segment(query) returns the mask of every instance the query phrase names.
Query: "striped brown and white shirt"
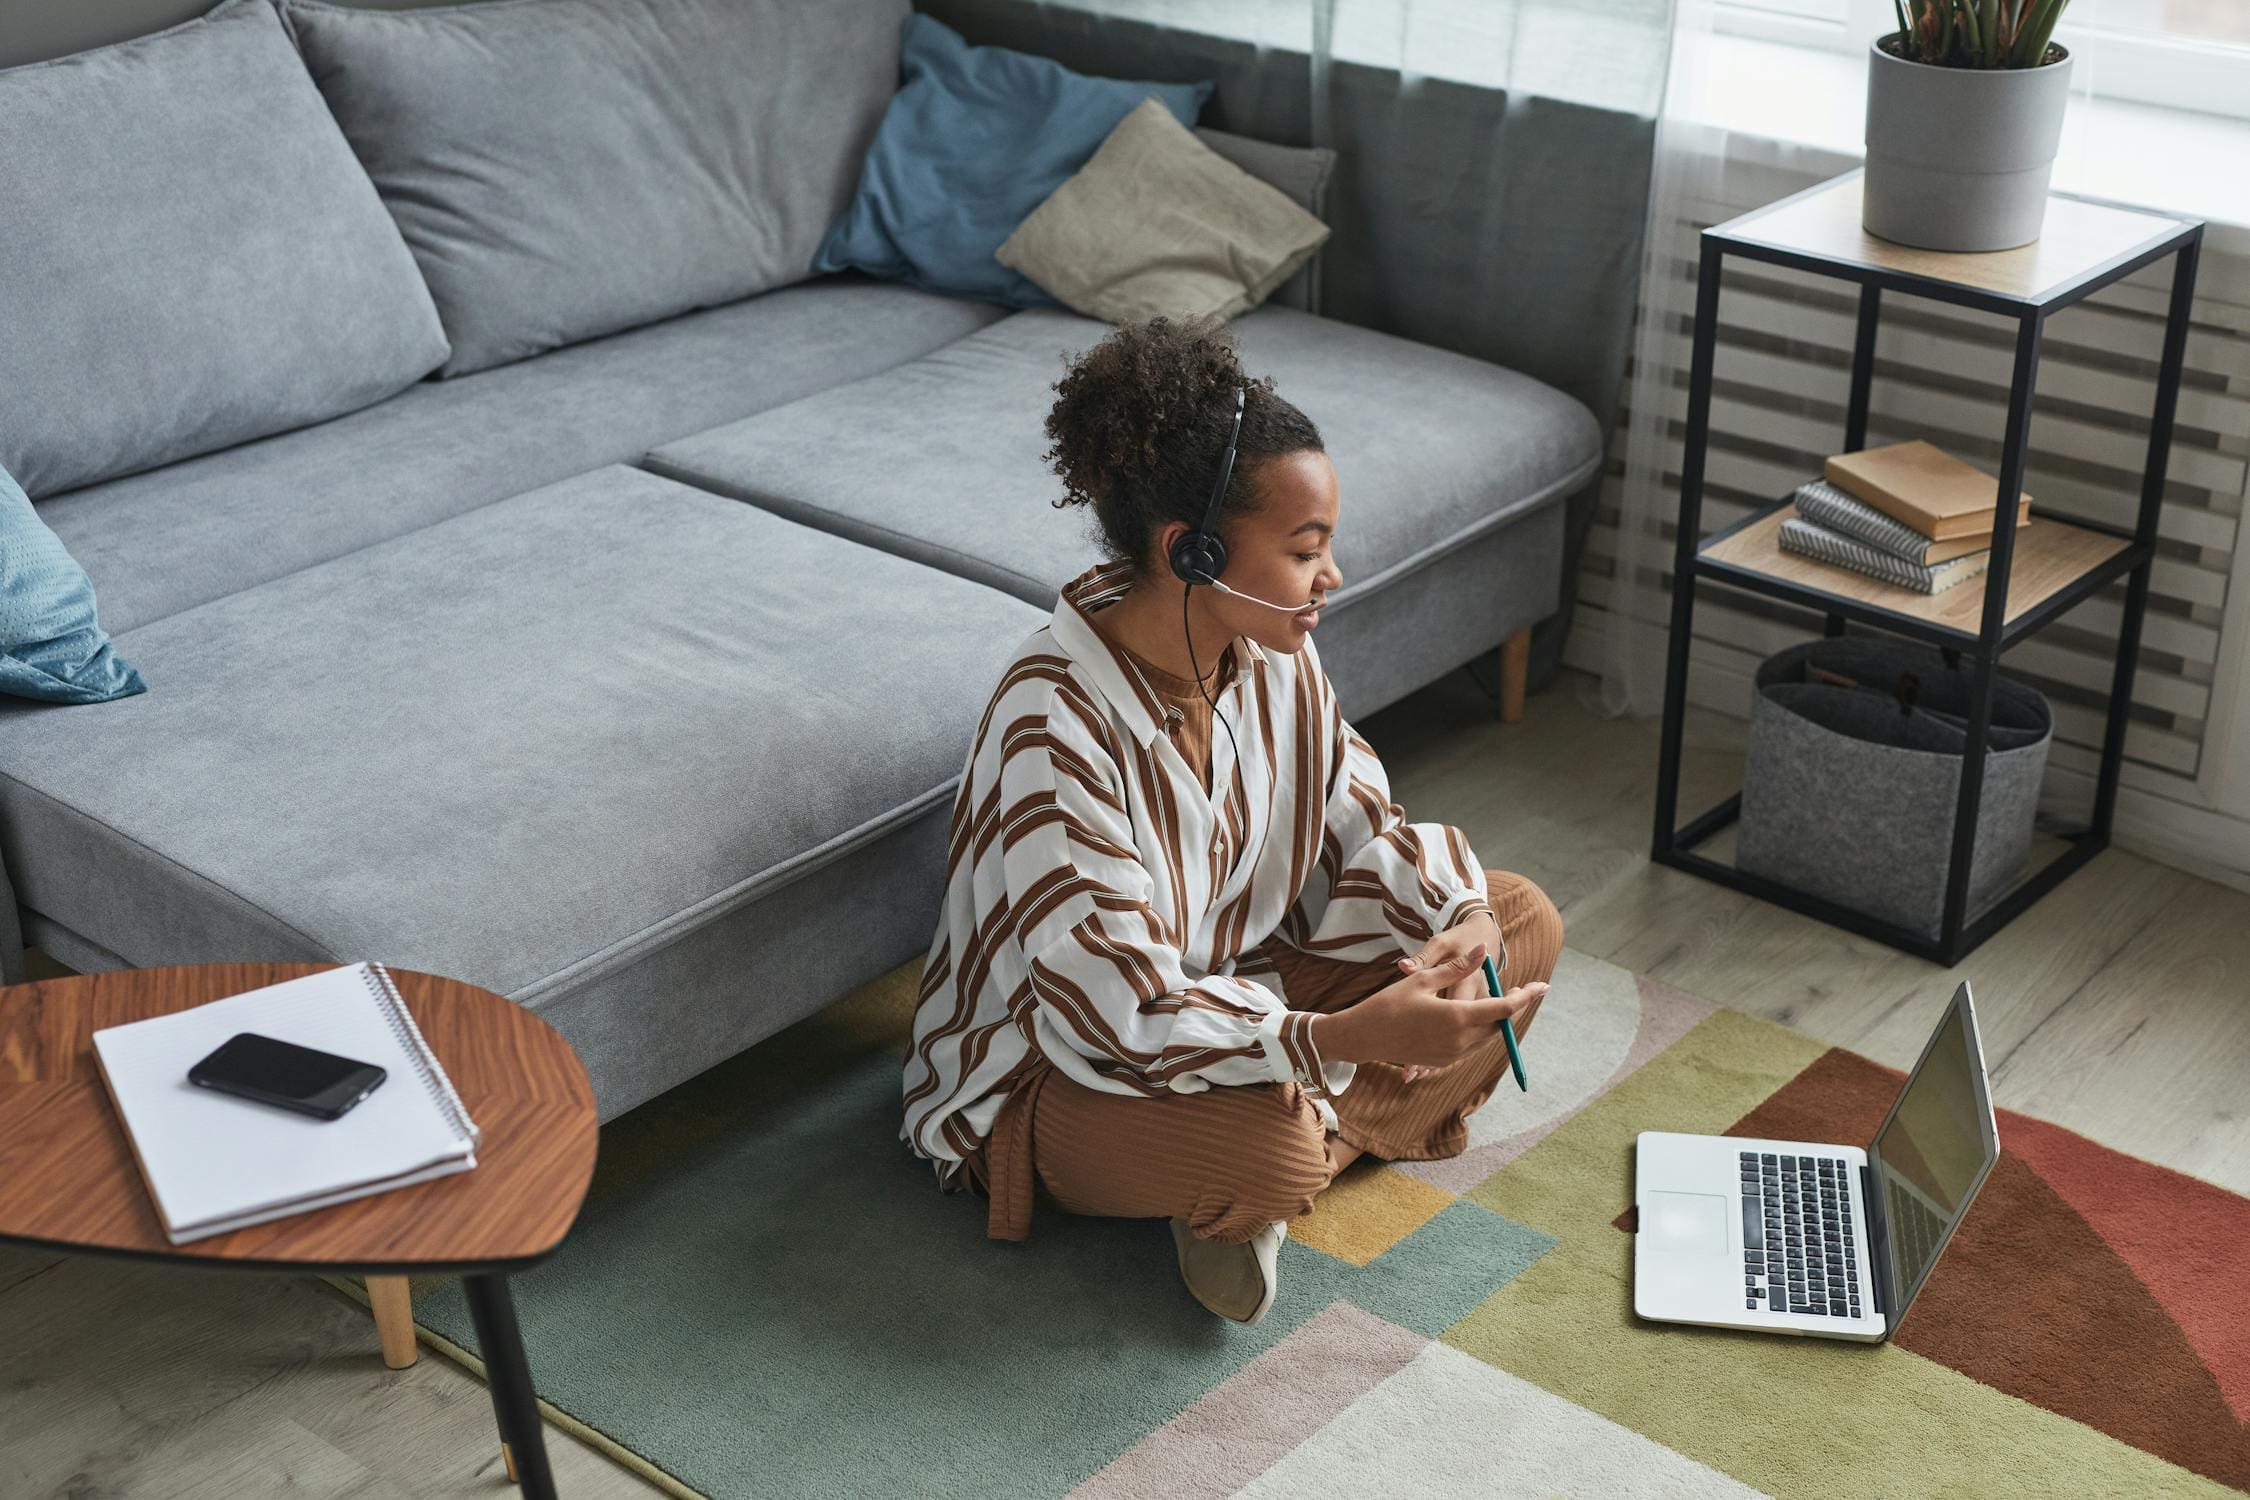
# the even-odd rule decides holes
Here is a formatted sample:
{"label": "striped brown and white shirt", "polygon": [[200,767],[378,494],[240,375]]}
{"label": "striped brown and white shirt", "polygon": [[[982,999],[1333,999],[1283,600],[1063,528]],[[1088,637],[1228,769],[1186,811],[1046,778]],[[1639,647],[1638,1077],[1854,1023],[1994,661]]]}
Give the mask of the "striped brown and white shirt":
{"label": "striped brown and white shirt", "polygon": [[926,961],[905,1071],[903,1137],[949,1181],[962,1158],[985,1140],[1013,1079],[1034,1052],[1086,1087],[1148,1096],[1270,1081],[1299,1081],[1333,1128],[1327,1096],[1348,1087],[1355,1065],[1321,1060],[1308,1037],[1311,1012],[1291,1010],[1279,976],[1250,953],[1270,936],[1303,951],[1362,961],[1408,952],[1475,912],[1491,912],[1480,861],[1459,828],[1404,819],[1375,751],[1344,719],[1310,636],[1296,655],[1235,638],[1231,674],[1209,686],[1234,735],[1212,734],[1209,785],[1165,731],[1166,706],[1129,655],[1096,631],[1087,618],[1125,595],[1132,570],[1121,561],[1094,566],[1063,588],[1050,621],[1028,636],[1000,677],[973,742],[952,811],[944,907]]}

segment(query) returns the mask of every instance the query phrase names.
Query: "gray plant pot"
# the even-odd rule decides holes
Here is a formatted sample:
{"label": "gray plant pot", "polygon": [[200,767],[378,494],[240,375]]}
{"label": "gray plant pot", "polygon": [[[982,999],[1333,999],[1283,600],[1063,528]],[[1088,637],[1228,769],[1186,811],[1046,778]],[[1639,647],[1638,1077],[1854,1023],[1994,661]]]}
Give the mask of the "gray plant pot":
{"label": "gray plant pot", "polygon": [[[1806,642],[1770,656],[1757,670],[1739,815],[1736,867],[1933,938],[1940,936],[1972,685],[1970,674],[1928,646],[1884,637],[1835,637]],[[2035,687],[2004,675],[1997,677],[1969,876],[1967,912],[1973,917],[2025,873],[2052,731],[2051,707]],[[1822,673],[1841,673],[1861,686],[1832,685]]]}
{"label": "gray plant pot", "polygon": [[1906,245],[1945,251],[1989,251],[2016,247],[2039,238],[2067,98],[2071,58],[2065,49],[2058,60],[2024,70],[1959,68],[1907,61],[1885,51],[1881,43],[1899,35],[1895,32],[1871,45],[1866,112],[1862,226],[1872,234]]}

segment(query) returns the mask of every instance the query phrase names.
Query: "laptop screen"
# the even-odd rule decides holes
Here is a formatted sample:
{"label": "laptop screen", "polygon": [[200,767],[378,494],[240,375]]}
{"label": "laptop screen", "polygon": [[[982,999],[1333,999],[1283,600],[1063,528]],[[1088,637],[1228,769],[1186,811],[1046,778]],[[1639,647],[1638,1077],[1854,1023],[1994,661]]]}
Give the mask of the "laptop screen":
{"label": "laptop screen", "polygon": [[1882,1184],[1892,1272],[1891,1319],[1896,1325],[1999,1152],[1974,1017],[1965,983],[1955,995],[1871,1149],[1874,1180]]}

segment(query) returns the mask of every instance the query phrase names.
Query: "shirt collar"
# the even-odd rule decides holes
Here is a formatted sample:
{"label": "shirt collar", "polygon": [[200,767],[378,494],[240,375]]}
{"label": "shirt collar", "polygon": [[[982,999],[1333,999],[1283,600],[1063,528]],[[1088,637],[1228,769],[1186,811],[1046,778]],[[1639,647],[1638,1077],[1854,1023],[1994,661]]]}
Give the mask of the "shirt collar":
{"label": "shirt collar", "polygon": [[[1120,559],[1091,567],[1061,588],[1049,627],[1056,642],[1083,670],[1126,721],[1139,744],[1145,746],[1163,730],[1165,705],[1153,694],[1114,645],[1094,629],[1087,616],[1123,597],[1131,585],[1132,564]],[[1250,672],[1264,670],[1265,649],[1240,636],[1239,644],[1232,673],[1225,680],[1212,683],[1214,698],[1230,690]]]}

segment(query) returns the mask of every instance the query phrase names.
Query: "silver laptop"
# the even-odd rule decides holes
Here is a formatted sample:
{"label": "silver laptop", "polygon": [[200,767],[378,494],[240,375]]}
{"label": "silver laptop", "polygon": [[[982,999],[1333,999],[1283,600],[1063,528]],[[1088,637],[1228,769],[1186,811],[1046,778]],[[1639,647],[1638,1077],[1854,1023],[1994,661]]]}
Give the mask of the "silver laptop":
{"label": "silver laptop", "polygon": [[1998,1158],[1997,1133],[1969,984],[1961,982],[1870,1146],[1650,1132],[1637,1137],[1634,1308],[1643,1319],[1876,1342],[1891,1336]]}

